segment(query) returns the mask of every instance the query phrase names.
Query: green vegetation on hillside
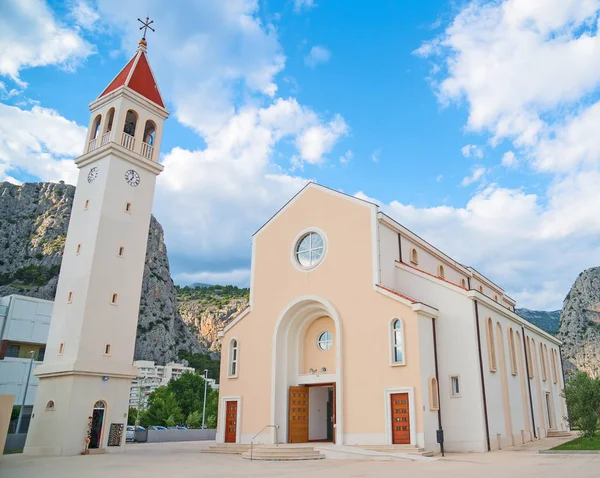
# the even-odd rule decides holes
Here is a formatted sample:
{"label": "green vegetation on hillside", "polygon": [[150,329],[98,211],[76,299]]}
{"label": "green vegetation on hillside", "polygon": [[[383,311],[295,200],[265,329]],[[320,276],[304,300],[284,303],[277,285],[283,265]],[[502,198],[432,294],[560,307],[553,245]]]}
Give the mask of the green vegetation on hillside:
{"label": "green vegetation on hillside", "polygon": [[187,300],[198,300],[210,305],[214,305],[220,309],[234,298],[249,298],[249,288],[241,288],[231,285],[221,286],[223,285],[201,286],[192,287],[188,286],[181,287],[175,284],[175,288],[178,300],[182,301]]}
{"label": "green vegetation on hillside", "polygon": [[196,372],[203,375],[205,369],[209,370],[208,377],[215,380],[219,384],[220,360],[211,358],[209,354],[198,353],[192,354],[185,350],[179,350],[179,360],[186,360],[189,367],[195,368]]}
{"label": "green vegetation on hillside", "polygon": [[30,265],[21,268],[12,273],[0,273],[0,285],[4,285],[16,283],[32,286],[40,286],[44,285],[59,274],[60,270],[60,265],[55,265],[51,267],[47,267],[35,265]]}

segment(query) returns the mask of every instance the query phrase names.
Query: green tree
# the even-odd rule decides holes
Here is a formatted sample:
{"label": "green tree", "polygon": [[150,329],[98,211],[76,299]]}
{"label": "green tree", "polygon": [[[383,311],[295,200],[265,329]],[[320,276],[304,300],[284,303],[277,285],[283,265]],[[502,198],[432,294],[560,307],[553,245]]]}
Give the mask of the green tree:
{"label": "green tree", "polygon": [[205,426],[208,428],[216,428],[217,424],[218,410],[219,398],[219,394],[217,390],[212,390],[207,397],[206,411]]}
{"label": "green tree", "polygon": [[167,387],[160,387],[149,395],[148,402],[149,406],[144,416],[144,423],[148,426],[152,425],[173,426],[183,421],[183,416],[181,409],[175,396]]}
{"label": "green tree", "polygon": [[204,388],[204,379],[198,373],[185,372],[178,379],[170,381],[167,385],[167,390],[173,394],[185,418],[193,411],[202,409]]}
{"label": "green tree", "polygon": [[197,410],[195,410],[188,415],[186,422],[188,428],[193,429],[197,429],[201,428],[202,420],[202,416],[201,411]]}
{"label": "green tree", "polygon": [[195,368],[198,374],[202,375],[205,369],[209,370],[209,378],[215,379],[217,384],[219,383],[220,365],[220,360],[211,358],[209,354],[198,353],[192,354],[184,350],[180,350],[178,355],[180,360],[186,360],[189,366]]}
{"label": "green tree", "polygon": [[563,394],[567,404],[570,422],[580,428],[586,437],[591,438],[593,437],[598,427],[598,421],[600,417],[600,378],[592,379],[584,372],[577,372],[565,385]]}

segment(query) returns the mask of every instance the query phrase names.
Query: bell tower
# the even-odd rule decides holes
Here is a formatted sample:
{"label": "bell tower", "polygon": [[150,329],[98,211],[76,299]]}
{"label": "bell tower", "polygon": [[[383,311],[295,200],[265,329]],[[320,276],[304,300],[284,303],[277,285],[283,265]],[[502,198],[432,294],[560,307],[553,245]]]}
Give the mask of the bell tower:
{"label": "bell tower", "polygon": [[132,365],[150,219],[156,178],[164,168],[158,161],[164,122],[168,115],[146,55],[146,38],[140,41],[136,54],[90,106],[91,115],[84,153],[75,160],[79,173],[58,283],[45,358],[35,373],[40,379],[24,454],[75,455],[85,452],[110,452],[122,450],[125,441],[130,383],[136,375],[136,368]]}

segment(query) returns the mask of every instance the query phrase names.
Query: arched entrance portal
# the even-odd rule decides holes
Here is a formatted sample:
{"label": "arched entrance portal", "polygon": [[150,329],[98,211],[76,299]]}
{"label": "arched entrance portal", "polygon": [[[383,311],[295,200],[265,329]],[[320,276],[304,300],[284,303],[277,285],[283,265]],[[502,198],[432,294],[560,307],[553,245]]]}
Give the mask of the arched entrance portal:
{"label": "arched entrance portal", "polygon": [[93,449],[101,447],[101,443],[104,421],[106,406],[105,402],[99,399],[94,405],[92,416],[91,426],[90,433],[90,442],[88,448]]}
{"label": "arched entrance portal", "polygon": [[273,340],[273,367],[271,423],[279,426],[278,439],[280,443],[297,442],[313,440],[334,441],[339,444],[343,443],[342,335],[340,319],[338,313],[329,301],[315,296],[303,296],[288,304],[280,315],[275,328]]}

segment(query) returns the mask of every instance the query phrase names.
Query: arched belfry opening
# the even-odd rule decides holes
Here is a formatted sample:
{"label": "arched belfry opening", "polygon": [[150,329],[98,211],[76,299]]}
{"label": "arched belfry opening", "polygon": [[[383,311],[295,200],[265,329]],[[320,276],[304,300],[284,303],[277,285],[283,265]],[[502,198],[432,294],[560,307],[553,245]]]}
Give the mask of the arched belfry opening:
{"label": "arched belfry opening", "polygon": [[130,109],[126,114],[123,132],[122,138],[121,145],[130,150],[133,150],[135,139],[134,140],[138,119],[138,115],[135,111]]}
{"label": "arched belfry opening", "polygon": [[273,341],[273,371],[271,412],[272,424],[279,425],[278,440],[282,443],[299,443],[311,441],[328,441],[342,444],[343,431],[341,367],[342,339],[340,319],[333,305],[324,299],[310,296],[300,298],[288,305],[281,314],[275,329]]}
{"label": "arched belfry opening", "polygon": [[148,159],[152,160],[155,138],[157,131],[156,125],[152,120],[147,120],[144,128],[143,141],[142,145],[141,154]]}

